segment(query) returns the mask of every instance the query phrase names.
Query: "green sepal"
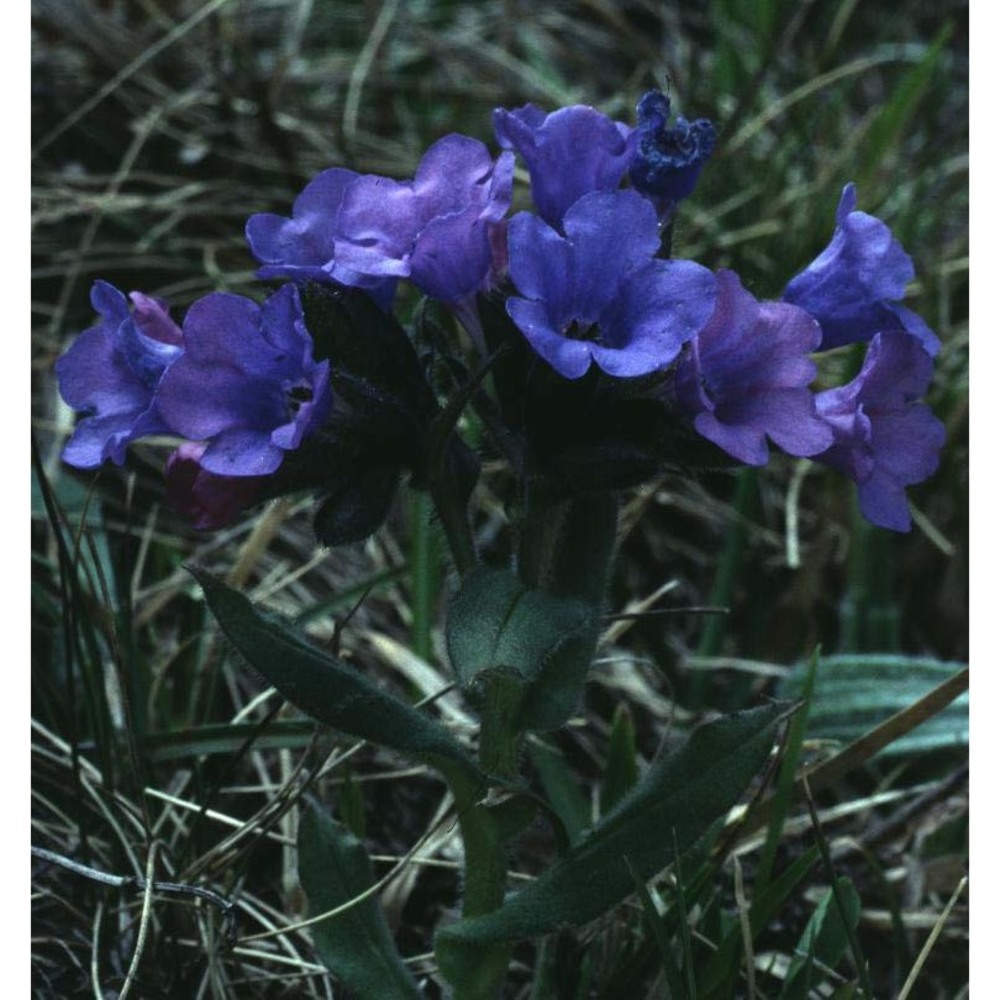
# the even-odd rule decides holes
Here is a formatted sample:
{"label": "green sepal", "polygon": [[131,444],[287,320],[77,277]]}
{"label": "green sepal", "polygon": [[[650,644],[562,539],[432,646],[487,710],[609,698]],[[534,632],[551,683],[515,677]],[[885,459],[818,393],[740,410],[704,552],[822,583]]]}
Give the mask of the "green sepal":
{"label": "green sepal", "polygon": [[585,493],[568,498],[549,495],[542,483],[535,483],[530,490],[525,516],[518,526],[520,534],[518,568],[519,577],[528,586],[553,595],[583,599],[596,607],[603,607],[616,543],[618,503],[614,494],[606,491]]}
{"label": "green sepal", "polygon": [[515,730],[552,730],[566,721],[576,706],[599,635],[599,617],[589,602],[528,589],[513,572],[479,566],[467,573],[450,606],[446,634],[449,656],[460,684],[473,699],[482,698],[490,677],[501,671],[506,677],[516,677],[521,686],[520,705],[513,718]]}
{"label": "green sepal", "polygon": [[[346,988],[359,997],[378,997],[385,1000],[410,1000],[423,995],[399,956],[376,895],[371,895],[342,912],[312,925],[312,934],[317,955]],[[360,841],[346,828],[323,813],[316,804],[310,802],[300,815],[298,838],[299,877],[314,916],[334,909],[368,891],[375,881],[369,857]]]}
{"label": "green sepal", "polygon": [[350,474],[330,484],[314,514],[313,525],[318,540],[325,546],[334,547],[366,539],[384,523],[395,498],[400,477],[399,469],[391,466],[356,467]]}
{"label": "green sepal", "polygon": [[533,937],[567,926],[579,926],[601,915],[634,892],[634,877],[625,860],[627,856],[640,878],[649,879],[694,845],[720,816],[733,806],[765,762],[773,744],[773,730],[788,708],[784,705],[770,705],[715,720],[696,729],[682,746],[656,759],[634,790],[584,835],[580,842],[528,887],[508,897],[498,910],[443,927],[436,936],[435,949],[443,968],[448,964],[451,947]]}
{"label": "green sepal", "polygon": [[247,598],[200,569],[189,569],[202,587],[209,607],[225,635],[250,666],[259,672],[290,702],[314,719],[353,737],[367,740],[424,760],[446,772],[457,767],[478,782],[486,779],[461,744],[436,720],[368,681],[355,669],[315,648],[280,618],[256,609]]}

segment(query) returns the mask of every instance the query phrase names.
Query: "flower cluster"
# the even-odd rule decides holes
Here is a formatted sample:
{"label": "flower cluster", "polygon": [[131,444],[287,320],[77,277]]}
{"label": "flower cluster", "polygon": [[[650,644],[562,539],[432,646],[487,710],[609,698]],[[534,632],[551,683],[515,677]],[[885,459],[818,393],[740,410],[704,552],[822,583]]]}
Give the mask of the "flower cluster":
{"label": "flower cluster", "polygon": [[[195,519],[198,526],[215,527],[227,518],[212,515],[217,507],[232,515],[231,502],[211,503],[212,493],[226,495],[224,480],[265,477],[277,470],[286,452],[294,449],[323,421],[331,406],[328,363],[315,363],[297,289],[287,285],[260,305],[245,297],[214,292],[190,306],[182,328],[172,321],[163,302],[132,292],[133,310],[120,291],[100,280],[93,288],[92,303],[103,321],[80,336],[55,365],[61,392],[68,404],[85,414],[64,450],[65,461],[82,468],[95,468],[108,458],[121,465],[128,442],[152,434],[170,434],[198,442],[197,450],[184,446],[168,463],[172,469],[184,469],[196,461],[201,475],[192,477],[191,511],[201,507]],[[248,484],[241,482],[237,488],[244,493]]]}
{"label": "flower cluster", "polygon": [[[787,284],[780,301],[758,301],[733,273],[666,256],[664,230],[693,189],[716,143],[711,122],[671,116],[670,99],[653,90],[639,100],[635,128],[586,107],[497,109],[492,117],[500,155],[466,135],[449,134],[429,147],[410,181],[333,168],[320,173],[296,198],[290,216],[256,214],[245,230],[261,278],[287,282],[261,304],[233,294],[214,293],[193,303],[179,326],[157,299],[96,282],[91,299],[101,321],[78,338],[56,365],[62,396],[83,417],[63,452],[66,462],[89,470],[108,460],[121,464],[130,441],[153,434],[183,439],[167,463],[168,495],[200,527],[218,527],[255,500],[291,489],[319,489],[335,541],[376,527],[400,475],[456,474],[466,496],[478,470],[473,456],[453,440],[432,457],[442,392],[391,315],[398,284],[405,280],[456,316],[494,372],[499,409],[526,475],[559,479],[571,491],[578,467],[585,482],[621,487],[671,462],[692,465],[691,439],[702,442],[714,461],[765,465],[770,445],[833,467],[856,482],[861,510],[875,524],[901,531],[910,527],[905,488],[933,474],[944,431],[922,399],[940,342],[919,316],[899,304],[914,273],[911,260],[882,221],[857,209],[854,185],[845,186],[829,247]],[[814,393],[814,353],[854,343],[868,345],[861,372],[847,385]],[[533,209],[509,216],[516,158],[529,173]]]}

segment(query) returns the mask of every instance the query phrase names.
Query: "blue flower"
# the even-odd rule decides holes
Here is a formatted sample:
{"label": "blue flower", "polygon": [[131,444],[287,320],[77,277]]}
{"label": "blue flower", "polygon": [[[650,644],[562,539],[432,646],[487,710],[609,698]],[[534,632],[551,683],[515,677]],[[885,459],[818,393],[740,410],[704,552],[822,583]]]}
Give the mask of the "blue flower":
{"label": "blue flower", "polygon": [[915,337],[931,357],[936,356],[940,348],[939,340],[919,316],[898,304],[914,274],[912,261],[883,221],[856,209],[856,190],[853,183],[844,187],[836,215],[836,225],[832,241],[809,266],[789,282],[782,299],[804,309],[819,321],[823,334],[821,349],[825,350],[850,343],[870,341],[879,331],[902,330]]}
{"label": "blue flower", "polygon": [[493,112],[494,131],[501,147],[517,151],[525,161],[530,175],[533,201],[540,216],[552,227],[559,228],[566,213],[575,202],[588,193],[615,191],[620,185],[634,153],[636,137],[634,131],[622,123],[614,121],[591,107],[580,105],[562,108],[548,115],[532,103],[515,110],[497,109]]}
{"label": "blue flower", "polygon": [[768,462],[767,436],[792,456],[811,456],[830,447],[834,434],[817,414],[814,397],[808,387],[817,371],[807,355],[819,345],[820,333],[817,323],[801,309],[783,303],[759,303],[741,284],[737,274],[723,269],[717,273],[718,295],[713,316],[687,347],[677,369],[674,389],[679,408],[693,419],[696,431],[745,464],[761,466]]}
{"label": "blue flower", "polygon": [[278,469],[286,453],[299,447],[304,437],[319,428],[331,408],[328,361],[317,362],[312,358],[313,342],[304,322],[298,293],[294,286],[285,285],[260,306],[249,299],[229,293],[213,293],[192,304],[184,320],[185,353],[163,376],[157,394],[157,406],[171,430],[190,440],[208,444],[198,460],[202,469],[219,476],[263,476]]}
{"label": "blue flower", "polygon": [[247,224],[247,237],[253,253],[264,265],[259,276],[334,282],[367,290],[384,306],[390,304],[397,280],[407,278],[429,297],[448,304],[461,301],[489,285],[506,262],[494,260],[496,247],[502,243],[503,219],[509,207],[512,194],[514,157],[507,152],[494,161],[482,142],[454,133],[435,142],[425,153],[411,182],[335,169],[326,171],[313,180],[296,200],[291,219],[269,214],[254,215]]}
{"label": "blue flower", "polygon": [[916,338],[899,329],[875,334],[860,372],[849,384],[817,394],[817,411],[834,433],[834,445],[814,459],[843,473],[855,481],[861,513],[874,525],[906,532],[912,525],[904,489],[929,477],[937,469],[939,454],[945,438],[945,428],[926,405],[918,401],[926,391],[932,376],[932,359]]}
{"label": "blue flower", "polygon": [[79,468],[96,468],[109,459],[119,465],[124,462],[127,443],[139,437],[168,430],[155,405],[155,392],[164,372],[183,354],[183,337],[162,302],[137,292],[131,293],[133,311],[122,292],[102,280],[92,286],[91,301],[102,322],[81,334],[55,364],[61,395],[71,407],[84,415],[63,451],[64,461]]}
{"label": "blue flower", "polygon": [[704,165],[714,149],[716,141],[716,129],[708,119],[698,119],[692,122],[678,115],[673,126],[668,126],[671,114],[671,103],[668,97],[658,90],[651,90],[641,98],[637,106],[637,123],[638,145],[628,171],[633,188],[652,200],[662,220],[670,216],[678,202],[692,194]]}
{"label": "blue flower", "polygon": [[252,254],[264,265],[257,272],[262,279],[286,279],[299,282],[311,281],[334,282],[365,289],[386,308],[395,294],[396,278],[372,277],[350,271],[337,263],[338,215],[347,187],[361,176],[354,171],[341,168],[332,168],[317,175],[294,200],[292,219],[270,213],[259,213],[251,216],[246,225],[246,235]]}
{"label": "blue flower", "polygon": [[633,191],[586,194],[565,213],[561,234],[533,214],[521,213],[512,219],[509,228],[510,276],[521,296],[508,299],[507,312],[534,350],[563,376],[572,380],[584,375],[593,361],[609,375],[632,378],[669,366],[710,317],[715,303],[715,278],[709,270],[690,261],[654,259],[661,239],[656,214],[649,202]]}

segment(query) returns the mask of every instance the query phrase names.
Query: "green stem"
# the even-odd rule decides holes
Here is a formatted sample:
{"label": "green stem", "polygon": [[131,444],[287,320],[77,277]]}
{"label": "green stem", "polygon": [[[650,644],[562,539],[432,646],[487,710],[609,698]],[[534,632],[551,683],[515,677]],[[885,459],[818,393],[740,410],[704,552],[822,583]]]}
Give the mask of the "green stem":
{"label": "green stem", "polygon": [[[503,823],[503,803],[491,801],[492,795],[466,771],[456,769],[445,774],[455,797],[464,851],[464,872],[463,917],[467,919],[490,913],[503,905],[507,881],[506,844],[509,834]],[[524,686],[502,671],[496,671],[490,676],[486,687],[480,735],[479,760],[482,770],[502,780],[516,778],[520,737],[514,727]],[[453,987],[455,1000],[493,1000],[500,995],[507,975],[512,945],[506,943],[482,945],[450,939],[438,943],[438,959],[441,970]]]}
{"label": "green stem", "polygon": [[411,494],[410,514],[411,554],[411,608],[412,612],[411,645],[414,652],[427,662],[433,658],[431,634],[439,589],[440,559],[438,542],[430,521],[431,505],[425,493],[414,490]]}
{"label": "green stem", "polygon": [[[484,797],[485,790],[465,772],[457,770],[447,776],[457,803],[459,824],[464,850],[464,886],[462,914],[466,919],[492,912],[502,905],[506,889],[507,863],[503,831],[497,815]],[[507,974],[512,946],[508,944],[481,945],[451,940],[437,945],[440,969],[453,987],[453,1000],[495,1000],[500,996]],[[516,737],[497,719],[484,721],[480,749],[480,758],[485,767],[495,765],[501,757],[504,762],[516,762]],[[484,715],[489,714],[489,700]]]}

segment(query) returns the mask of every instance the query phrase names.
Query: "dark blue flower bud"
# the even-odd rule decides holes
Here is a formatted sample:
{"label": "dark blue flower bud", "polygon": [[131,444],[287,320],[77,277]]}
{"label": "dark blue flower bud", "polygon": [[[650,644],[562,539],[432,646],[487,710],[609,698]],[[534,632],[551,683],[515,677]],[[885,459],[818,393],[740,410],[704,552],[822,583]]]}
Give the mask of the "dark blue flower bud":
{"label": "dark blue flower bud", "polygon": [[662,220],[668,218],[677,204],[693,192],[703,166],[716,145],[716,128],[708,119],[698,119],[692,122],[679,115],[670,127],[671,100],[659,90],[651,90],[641,98],[637,106],[637,130],[639,137],[637,149],[629,168],[629,177],[634,188],[653,202]]}

